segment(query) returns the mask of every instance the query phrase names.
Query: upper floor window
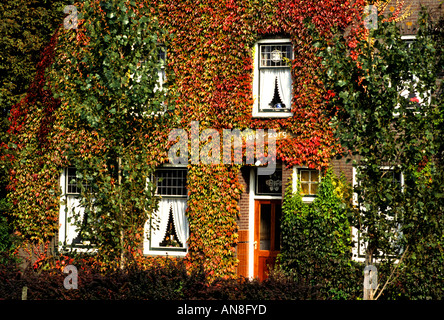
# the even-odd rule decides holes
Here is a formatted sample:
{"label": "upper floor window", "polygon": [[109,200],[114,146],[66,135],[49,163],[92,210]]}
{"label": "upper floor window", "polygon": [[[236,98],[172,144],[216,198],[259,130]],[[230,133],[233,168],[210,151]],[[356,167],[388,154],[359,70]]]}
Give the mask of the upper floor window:
{"label": "upper floor window", "polygon": [[69,167],[64,170],[66,170],[65,175],[65,179],[66,193],[69,194],[80,194],[81,190],[80,191],[80,186],[77,185],[77,171],[75,167]]}
{"label": "upper floor window", "polygon": [[[400,99],[407,99],[408,106],[405,108],[408,110],[413,110],[415,114],[421,113],[421,109],[425,104],[430,103],[431,96],[431,92],[425,88],[423,81],[420,81],[417,74],[412,73],[409,78],[403,79],[401,88],[400,89]],[[416,47],[416,36],[411,35],[409,36],[402,36],[401,38],[404,42],[409,53],[415,45]],[[399,115],[399,111],[394,114],[397,118]],[[399,110],[399,105],[394,108]]]}
{"label": "upper floor window", "polygon": [[166,74],[165,69],[167,52],[165,46],[159,46],[158,49],[158,58],[159,64],[160,66],[158,70],[157,69],[158,77],[159,89],[161,90],[163,89],[163,85],[166,80]]}
{"label": "upper floor window", "polygon": [[156,174],[157,194],[163,197],[185,197],[186,199],[187,194],[186,181],[187,175],[187,171],[184,167],[184,169],[174,169],[176,170],[168,169],[160,169],[156,170]]}
{"label": "upper floor window", "polygon": [[290,64],[293,57],[293,49],[292,45],[288,39],[268,39],[261,40],[256,44],[255,51],[255,62],[253,85],[253,94],[255,98],[253,112],[253,116],[258,117],[286,117],[291,116],[292,84],[291,69]]}
{"label": "upper floor window", "polygon": [[387,182],[392,184],[397,188],[401,189],[403,185],[403,177],[401,172],[397,172],[393,169],[389,168],[382,168],[381,171],[381,177],[385,179],[386,179]]}

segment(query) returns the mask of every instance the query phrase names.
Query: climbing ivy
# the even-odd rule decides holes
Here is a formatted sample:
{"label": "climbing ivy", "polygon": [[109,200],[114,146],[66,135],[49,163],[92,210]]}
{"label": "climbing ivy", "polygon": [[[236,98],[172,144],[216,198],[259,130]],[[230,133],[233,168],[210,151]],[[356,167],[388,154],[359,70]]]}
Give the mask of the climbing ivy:
{"label": "climbing ivy", "polygon": [[328,169],[322,179],[317,196],[312,203],[304,203],[303,198],[298,191],[294,193],[290,186],[287,188],[283,204],[282,233],[282,247],[279,257],[281,269],[297,281],[309,281],[311,285],[320,286],[322,294],[333,299],[348,299],[357,297],[360,289],[359,277],[361,270],[351,259],[352,255],[351,222],[349,211],[351,196],[351,187],[345,180],[344,176],[338,179],[331,169]]}
{"label": "climbing ivy", "polygon": [[[316,1],[164,1],[159,4],[160,20],[173,35],[168,48],[168,66],[175,79],[168,89],[177,94],[173,104],[180,121],[179,127],[189,130],[191,121],[199,121],[200,129],[213,128],[219,130],[233,128],[272,129],[288,132],[287,138],[277,141],[277,159],[283,161],[289,166],[298,164],[313,167],[326,167],[332,157],[340,148],[329,125],[329,119],[320,111],[326,103],[326,93],[314,71],[319,65],[312,43],[311,28],[316,28],[329,36],[332,25],[344,28],[354,20],[360,5],[352,6],[341,1],[327,1],[320,6]],[[218,166],[213,167],[191,166],[189,170],[188,187],[190,191],[187,212],[190,222],[189,258],[203,264],[215,277],[234,275],[236,263],[233,246],[237,243],[236,235],[237,227],[235,221],[239,214],[237,204],[242,188],[238,180],[239,168],[235,166],[230,167]],[[253,48],[258,39],[281,35],[290,38],[295,49],[291,70],[293,77],[293,99],[291,107],[294,117],[280,119],[252,119],[253,96],[252,92],[253,66]],[[314,26],[307,23],[309,19],[314,21]]]}

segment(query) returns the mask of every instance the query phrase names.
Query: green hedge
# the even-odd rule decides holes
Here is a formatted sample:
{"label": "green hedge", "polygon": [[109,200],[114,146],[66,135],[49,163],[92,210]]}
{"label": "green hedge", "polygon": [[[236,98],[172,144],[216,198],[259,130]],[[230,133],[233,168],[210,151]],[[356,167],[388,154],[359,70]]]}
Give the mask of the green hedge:
{"label": "green hedge", "polygon": [[351,260],[352,249],[351,230],[347,207],[350,203],[351,191],[344,178],[338,179],[330,168],[322,178],[315,200],[311,203],[303,203],[303,197],[298,193],[293,193],[291,187],[287,188],[283,206],[282,235],[282,246],[279,258],[279,264],[284,273],[296,281],[306,280],[310,285],[319,286],[322,299],[355,299],[362,295],[362,267]]}

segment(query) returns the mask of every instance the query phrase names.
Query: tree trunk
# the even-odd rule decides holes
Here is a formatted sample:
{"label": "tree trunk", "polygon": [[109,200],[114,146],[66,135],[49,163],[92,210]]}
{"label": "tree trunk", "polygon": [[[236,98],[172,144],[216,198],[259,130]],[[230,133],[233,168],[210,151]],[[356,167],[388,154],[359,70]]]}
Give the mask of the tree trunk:
{"label": "tree trunk", "polygon": [[[373,300],[373,289],[369,288],[367,289],[364,285],[363,290],[363,300]],[[373,261],[373,254],[372,256],[373,250],[368,248],[367,247],[365,258],[365,266],[371,265]]]}
{"label": "tree trunk", "polygon": [[[120,268],[122,271],[125,267],[126,262],[125,259],[124,239],[123,220],[123,214],[122,205],[120,201],[119,208],[120,206],[119,214],[119,218],[120,238],[120,248],[121,246],[120,253]],[[118,185],[120,189],[121,187],[122,178],[121,161],[121,157],[118,157]]]}

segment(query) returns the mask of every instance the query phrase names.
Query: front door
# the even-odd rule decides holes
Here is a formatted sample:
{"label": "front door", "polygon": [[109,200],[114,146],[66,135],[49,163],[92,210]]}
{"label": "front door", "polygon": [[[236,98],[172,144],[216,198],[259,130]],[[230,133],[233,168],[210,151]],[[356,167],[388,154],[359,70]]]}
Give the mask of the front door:
{"label": "front door", "polygon": [[254,250],[254,276],[259,278],[260,281],[265,280],[268,276],[269,270],[274,267],[278,253],[280,252],[280,240],[281,236],[280,227],[280,222],[282,213],[281,200],[255,200],[255,217]]}

